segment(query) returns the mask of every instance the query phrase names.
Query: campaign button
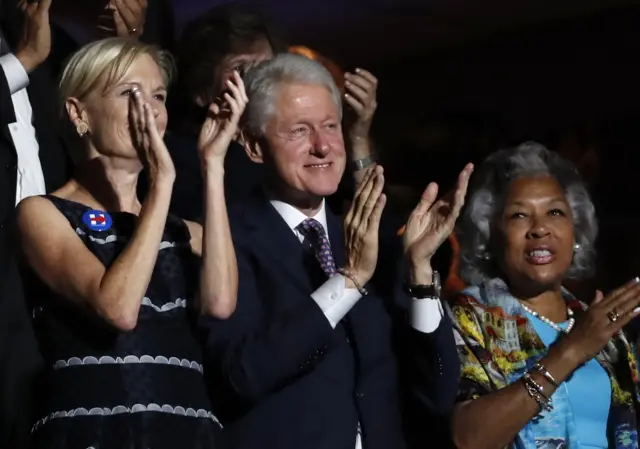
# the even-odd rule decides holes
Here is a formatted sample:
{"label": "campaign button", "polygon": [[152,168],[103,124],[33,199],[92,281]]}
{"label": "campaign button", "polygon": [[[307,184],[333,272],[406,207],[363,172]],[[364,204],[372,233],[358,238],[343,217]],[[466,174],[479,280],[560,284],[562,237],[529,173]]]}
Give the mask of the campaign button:
{"label": "campaign button", "polygon": [[112,220],[109,214],[105,212],[97,210],[90,210],[85,212],[83,216],[83,221],[88,228],[94,231],[105,231],[111,228],[112,224]]}

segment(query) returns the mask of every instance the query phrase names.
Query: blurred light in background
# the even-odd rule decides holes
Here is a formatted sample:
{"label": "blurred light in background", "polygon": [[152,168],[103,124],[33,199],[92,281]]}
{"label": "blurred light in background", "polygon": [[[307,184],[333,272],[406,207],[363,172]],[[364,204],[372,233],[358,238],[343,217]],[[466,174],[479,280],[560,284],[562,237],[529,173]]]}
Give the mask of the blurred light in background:
{"label": "blurred light in background", "polygon": [[301,55],[320,63],[329,71],[341,92],[344,93],[344,73],[340,66],[334,62],[318,53],[318,52],[307,47],[301,46],[292,46],[288,48],[290,53]]}

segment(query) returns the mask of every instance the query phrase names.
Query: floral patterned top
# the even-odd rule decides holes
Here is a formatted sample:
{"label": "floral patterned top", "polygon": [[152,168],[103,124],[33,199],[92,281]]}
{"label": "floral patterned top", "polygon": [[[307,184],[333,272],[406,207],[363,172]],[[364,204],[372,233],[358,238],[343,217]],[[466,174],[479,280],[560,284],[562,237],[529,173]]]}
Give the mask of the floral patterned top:
{"label": "floral patterned top", "polygon": [[[496,391],[516,381],[547,353],[547,349],[530,323],[522,306],[510,293],[505,283],[500,279],[493,279],[480,285],[467,288],[448,304],[447,308],[452,317],[457,348],[461,364],[461,378],[457,401],[471,400]],[[607,426],[609,447],[617,449],[639,449],[638,436],[640,401],[640,386],[635,345],[627,340],[623,334],[618,334],[596,358],[609,376],[612,387],[612,401]],[[559,449],[580,447],[576,434],[573,413],[567,396],[559,388],[552,397],[554,408],[549,412],[542,412],[538,417],[535,435],[531,423],[523,428],[508,449]],[[568,306],[578,315],[588,308],[565,290],[565,296]]]}

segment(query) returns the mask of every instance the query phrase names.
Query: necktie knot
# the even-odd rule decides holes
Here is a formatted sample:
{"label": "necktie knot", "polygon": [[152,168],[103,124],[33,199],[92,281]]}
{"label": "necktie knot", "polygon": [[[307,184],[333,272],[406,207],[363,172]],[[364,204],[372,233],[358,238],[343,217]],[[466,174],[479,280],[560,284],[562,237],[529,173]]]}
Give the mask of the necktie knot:
{"label": "necktie knot", "polygon": [[326,236],[325,231],[321,223],[316,220],[312,218],[304,220],[299,226],[300,231],[304,236],[308,238],[312,238]]}
{"label": "necktie knot", "polygon": [[326,275],[330,277],[334,275],[337,271],[328,238],[323,226],[317,220],[309,218],[303,221],[298,227],[299,230],[309,241],[317,259]]}

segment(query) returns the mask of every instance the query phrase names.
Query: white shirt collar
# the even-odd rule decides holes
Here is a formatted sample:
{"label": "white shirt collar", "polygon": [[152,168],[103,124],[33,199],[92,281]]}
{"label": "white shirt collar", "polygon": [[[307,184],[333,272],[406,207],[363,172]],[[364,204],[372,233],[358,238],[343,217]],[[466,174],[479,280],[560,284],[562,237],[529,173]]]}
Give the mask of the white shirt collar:
{"label": "white shirt collar", "polygon": [[294,233],[298,234],[297,228],[305,219],[312,218],[318,221],[323,227],[328,237],[328,231],[325,204],[325,200],[323,199],[320,208],[314,217],[309,217],[301,212],[290,204],[277,200],[270,200],[270,202],[276,210],[282,217],[287,224]]}

